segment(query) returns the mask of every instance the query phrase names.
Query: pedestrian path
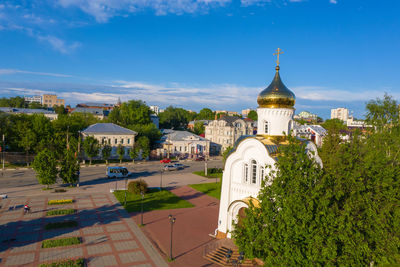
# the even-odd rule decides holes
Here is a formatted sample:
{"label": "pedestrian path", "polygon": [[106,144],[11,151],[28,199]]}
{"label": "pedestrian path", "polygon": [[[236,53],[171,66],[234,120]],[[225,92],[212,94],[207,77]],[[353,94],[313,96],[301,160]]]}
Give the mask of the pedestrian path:
{"label": "pedestrian path", "polygon": [[[168,264],[171,266],[188,266],[192,267],[209,266],[215,266],[203,258],[203,252],[204,246],[214,241],[208,234],[214,234],[217,225],[219,204],[219,200],[204,194],[187,186],[170,189],[171,192],[195,205],[193,208],[189,208],[170,210],[158,210],[143,213],[145,226],[141,228],[145,234],[162,255],[168,259],[170,252],[170,240],[171,226],[168,217],[169,213],[177,219],[173,226],[173,233],[172,256],[176,259]],[[141,217],[141,213],[130,213],[137,224],[140,224]]]}
{"label": "pedestrian path", "polygon": [[[46,194],[27,197],[10,198],[1,200],[0,219],[0,266],[37,266],[42,263],[52,262],[65,259],[73,259],[84,258],[89,266],[167,266],[164,260],[128,214],[121,206],[112,194],[88,194],[83,193],[74,195],[62,194],[52,195]],[[82,237],[83,244],[54,248],[41,248],[42,240],[75,236]],[[78,227],[56,230],[44,230],[45,225],[50,222],[58,222],[72,220],[78,221]],[[46,212],[55,209],[64,209],[71,208],[78,210],[76,214],[53,217],[46,217]],[[48,200],[72,198],[75,203],[63,205],[47,205]],[[23,215],[23,206],[26,202],[30,204],[31,210],[30,214]]]}

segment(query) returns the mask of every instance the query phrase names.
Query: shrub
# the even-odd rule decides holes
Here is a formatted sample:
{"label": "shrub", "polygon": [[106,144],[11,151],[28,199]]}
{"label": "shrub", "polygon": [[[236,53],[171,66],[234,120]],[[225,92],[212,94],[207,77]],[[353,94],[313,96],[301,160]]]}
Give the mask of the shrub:
{"label": "shrub", "polygon": [[218,173],[222,173],[222,168],[209,168],[208,171],[210,174]]}
{"label": "shrub", "polygon": [[82,243],[81,238],[79,237],[70,237],[66,238],[56,239],[44,240],[42,243],[42,248],[51,248],[55,247],[64,246],[74,245]]}
{"label": "shrub", "polygon": [[83,267],[85,266],[85,262],[84,259],[79,259],[75,260],[66,260],[50,263],[48,263],[40,264],[39,267]]}
{"label": "shrub", "polygon": [[77,221],[65,221],[61,222],[57,222],[51,223],[46,224],[45,229],[47,230],[63,228],[77,227],[78,225]]}
{"label": "shrub", "polygon": [[58,210],[52,210],[47,212],[46,215],[47,216],[51,216],[66,215],[73,214],[77,211],[74,209],[62,209]]}
{"label": "shrub", "polygon": [[128,187],[128,192],[135,194],[140,194],[142,192],[146,193],[147,191],[148,186],[146,182],[143,180],[141,179],[137,181],[133,181],[129,182]]}
{"label": "shrub", "polygon": [[73,199],[62,199],[58,200],[50,200],[48,201],[48,205],[52,205],[67,204],[73,203]]}
{"label": "shrub", "polygon": [[55,189],[54,192],[57,193],[62,193],[67,191],[67,190],[60,188],[62,189]]}

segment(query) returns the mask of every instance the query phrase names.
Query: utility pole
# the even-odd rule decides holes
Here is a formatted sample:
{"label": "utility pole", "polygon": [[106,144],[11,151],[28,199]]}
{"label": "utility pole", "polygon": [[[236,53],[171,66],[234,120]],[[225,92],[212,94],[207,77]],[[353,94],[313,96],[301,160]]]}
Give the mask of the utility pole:
{"label": "utility pole", "polygon": [[4,177],[5,165],[5,158],[4,153],[5,147],[4,142],[5,144],[5,136],[3,133],[2,138],[2,145],[1,147],[2,151],[1,149],[2,153],[2,174]]}

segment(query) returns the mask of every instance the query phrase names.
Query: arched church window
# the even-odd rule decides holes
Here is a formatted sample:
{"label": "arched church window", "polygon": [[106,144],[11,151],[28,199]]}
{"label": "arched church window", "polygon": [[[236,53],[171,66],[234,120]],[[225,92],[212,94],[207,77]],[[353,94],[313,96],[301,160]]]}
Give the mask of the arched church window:
{"label": "arched church window", "polygon": [[266,121],[264,123],[264,130],[265,134],[269,134],[269,123],[270,122]]}
{"label": "arched church window", "polygon": [[254,160],[252,160],[251,165],[252,163],[251,167],[252,165],[252,175],[251,180],[252,178],[251,182],[252,184],[256,184],[257,180],[257,162]]}
{"label": "arched church window", "polygon": [[248,164],[244,164],[244,182],[247,183],[249,182],[249,177],[248,177],[249,175]]}

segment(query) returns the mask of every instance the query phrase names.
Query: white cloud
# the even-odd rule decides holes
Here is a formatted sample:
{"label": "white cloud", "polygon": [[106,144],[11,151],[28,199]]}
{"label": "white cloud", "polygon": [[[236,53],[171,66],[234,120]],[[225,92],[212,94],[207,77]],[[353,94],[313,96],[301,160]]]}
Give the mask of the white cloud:
{"label": "white cloud", "polygon": [[78,42],[67,43],[67,42],[57,37],[48,35],[46,36],[37,35],[38,40],[47,42],[48,43],[56,50],[64,54],[67,54],[72,52],[76,50],[81,44]]}
{"label": "white cloud", "polygon": [[330,0],[328,1],[332,4],[337,4],[337,0]]}
{"label": "white cloud", "polygon": [[4,75],[19,74],[29,74],[45,76],[60,77],[73,77],[72,75],[60,74],[56,73],[38,72],[28,71],[13,69],[0,69],[0,75]]}

